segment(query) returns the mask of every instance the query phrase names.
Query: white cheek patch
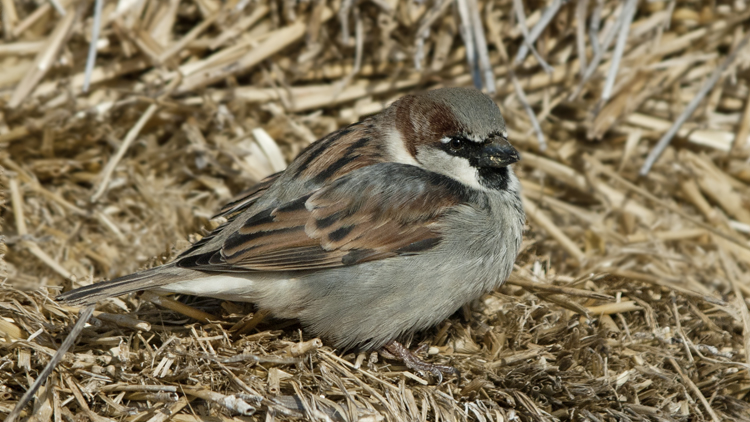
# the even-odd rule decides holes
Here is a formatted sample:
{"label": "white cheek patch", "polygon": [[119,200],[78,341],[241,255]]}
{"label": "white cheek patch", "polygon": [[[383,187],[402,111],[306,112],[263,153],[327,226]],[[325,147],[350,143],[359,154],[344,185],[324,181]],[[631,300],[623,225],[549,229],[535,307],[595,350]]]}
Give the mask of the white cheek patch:
{"label": "white cheek patch", "polygon": [[391,158],[390,161],[398,163],[408,164],[420,167],[422,166],[406,148],[400,133],[397,129],[392,129],[386,135],[387,139],[386,146],[388,152]]}
{"label": "white cheek patch", "polygon": [[441,150],[429,147],[422,147],[417,150],[417,159],[425,169],[448,176],[464,184],[477,189],[486,189],[480,184],[477,169],[471,166],[467,158],[452,156]]}

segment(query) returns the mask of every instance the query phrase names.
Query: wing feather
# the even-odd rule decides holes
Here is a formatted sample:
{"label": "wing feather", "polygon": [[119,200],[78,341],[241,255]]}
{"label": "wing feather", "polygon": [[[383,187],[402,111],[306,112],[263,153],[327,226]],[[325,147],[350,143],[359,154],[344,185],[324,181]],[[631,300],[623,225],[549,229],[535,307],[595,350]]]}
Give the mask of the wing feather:
{"label": "wing feather", "polygon": [[311,193],[279,206],[262,210],[247,218],[237,230],[225,236],[220,248],[212,251],[201,250],[201,257],[185,256],[177,266],[206,271],[222,270],[271,271],[286,271],[309,270],[344,266],[401,255],[419,254],[436,247],[442,239],[439,218],[468,200],[468,190],[452,179],[413,166],[395,163],[382,163],[359,169],[324,186]]}

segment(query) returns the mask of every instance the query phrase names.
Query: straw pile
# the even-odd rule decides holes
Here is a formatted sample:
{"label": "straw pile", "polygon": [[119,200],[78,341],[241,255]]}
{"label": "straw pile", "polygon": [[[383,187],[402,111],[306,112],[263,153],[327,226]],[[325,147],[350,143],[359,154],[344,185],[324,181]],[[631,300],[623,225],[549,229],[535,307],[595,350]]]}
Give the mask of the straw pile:
{"label": "straw pile", "polygon": [[750,51],[747,47],[750,11],[745,1],[704,2],[587,0],[524,3],[519,0],[333,1],[198,0],[170,1],[2,0],[0,63],[0,137],[2,248],[0,307],[0,415],[8,416],[77,320],[77,309],[62,307],[51,298],[61,290],[163,263],[216,225],[210,216],[235,194],[270,173],[281,169],[306,145],[330,131],[378,111],[404,93],[445,85],[478,85],[494,95],[508,121],[511,141],[523,152],[517,171],[522,179],[529,222],[522,254],[511,282],[411,342],[429,344],[428,360],[460,368],[464,379],[438,384],[391,361],[365,354],[341,353],[305,335],[294,322],[263,319],[249,304],[142,294],[99,303],[89,326],[20,416],[35,421],[107,421],[352,420],[605,421],[750,420],[750,160]]}

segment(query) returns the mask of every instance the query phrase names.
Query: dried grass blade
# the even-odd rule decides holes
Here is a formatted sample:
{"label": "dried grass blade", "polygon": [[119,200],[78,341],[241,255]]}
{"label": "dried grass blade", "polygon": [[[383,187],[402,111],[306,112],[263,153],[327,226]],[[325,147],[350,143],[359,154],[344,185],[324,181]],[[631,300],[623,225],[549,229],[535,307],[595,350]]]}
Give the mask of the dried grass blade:
{"label": "dried grass blade", "polygon": [[262,4],[260,5],[256,5],[251,14],[243,17],[233,26],[230,28],[223,30],[220,35],[209,44],[209,49],[214,50],[222,46],[230,40],[240,36],[245,31],[259,21],[269,13],[269,6]]}
{"label": "dried grass blade", "polygon": [[[541,57],[533,45],[533,41],[526,25],[526,19],[523,2],[520,0],[513,0],[513,8],[523,35],[524,42],[527,49],[532,52],[532,53],[546,73],[551,73],[553,68]],[[517,60],[513,63],[519,64],[521,62]],[[556,3],[558,0],[554,0]]]}
{"label": "dried grass blade", "polygon": [[545,151],[547,147],[545,137],[535,113],[528,101],[522,87],[521,86],[514,74],[511,74],[511,78],[517,96],[528,116],[531,122],[537,137],[538,145],[540,151]]}
{"label": "dried grass blade", "polygon": [[544,11],[540,19],[528,33],[528,37],[526,38],[525,43],[520,46],[515,60],[515,64],[519,64],[523,62],[529,51],[529,46],[533,45],[533,44],[556,15],[562,4],[562,0],[553,0],[549,6]]}
{"label": "dried grass blade", "polygon": [[557,294],[603,300],[615,300],[613,296],[601,293],[585,290],[562,286],[558,286],[545,283],[527,281],[511,276],[512,277],[505,282],[510,285],[515,285],[531,291],[541,291],[543,292]]}
{"label": "dried grass blade", "polygon": [[563,248],[575,259],[575,263],[577,266],[582,264],[585,259],[585,255],[571,239],[561,231],[558,226],[537,207],[535,203],[524,196],[523,198],[523,204],[527,214],[527,216],[538,224],[553,238],[558,241]]}
{"label": "dried grass blade", "polygon": [[476,46],[474,39],[474,34],[472,30],[472,21],[471,14],[469,10],[469,0],[456,0],[456,4],[461,22],[460,27],[460,33],[464,42],[466,58],[469,72],[472,78],[475,87],[478,89],[482,89],[482,82],[478,70]]}
{"label": "dried grass blade", "polygon": [[[262,61],[301,39],[306,34],[306,22],[298,21],[293,24],[270,33],[260,44],[231,65],[224,65],[185,77],[176,92],[181,93],[190,92],[217,82],[224,78],[245,72]],[[331,9],[325,8],[321,17],[321,22],[325,22],[333,16]]]}
{"label": "dried grass blade", "polygon": [[482,20],[480,16],[479,7],[476,0],[469,0],[469,11],[472,22],[471,28],[473,29],[474,34],[473,38],[479,66],[484,78],[484,86],[489,94],[494,94],[496,90],[494,73],[490,61],[484,27]]}
{"label": "dried grass blade", "polygon": [[737,264],[725,250],[720,249],[719,253],[726,275],[729,280],[734,292],[736,305],[740,315],[743,327],[743,343],[745,355],[745,361],[748,366],[746,369],[750,374],[750,311],[748,311],[748,307],[745,296],[742,292],[740,286],[750,286],[750,278],[747,274],[742,272]]}
{"label": "dried grass blade", "polygon": [[92,33],[85,70],[85,74],[83,88],[84,93],[88,92],[91,79],[91,75],[93,71],[96,59],[97,51],[97,47],[101,25],[101,19],[103,3],[103,0],[95,0],[94,17],[92,25]]}
{"label": "dried grass blade", "polygon": [[619,32],[612,59],[604,87],[601,97],[602,102],[608,101],[611,95],[617,73],[619,69],[619,65],[623,55],[627,41],[631,23],[636,11],[638,0],[628,0],[620,18],[622,20],[619,24]]}
{"label": "dried grass blade", "polygon": [[91,198],[91,202],[97,202],[107,190],[111,176],[114,172],[116,167],[124,156],[130,146],[135,140],[143,128],[146,124],[156,112],[158,109],[158,104],[151,104],[141,116],[134,126],[130,129],[115,155],[110,159],[102,173],[94,193]]}
{"label": "dried grass blade", "polygon": [[611,272],[612,275],[634,280],[643,281],[658,286],[675,291],[686,296],[710,303],[715,305],[724,306],[728,305],[724,300],[717,298],[698,292],[689,289],[676,284],[672,281],[668,281],[660,277],[649,274],[631,270],[618,269]]}
{"label": "dried grass blade", "polygon": [[29,389],[24,394],[10,413],[5,420],[5,422],[14,422],[31,399],[41,386],[47,379],[54,369],[77,339],[92,315],[94,310],[94,305],[89,305],[81,310],[78,320],[59,348],[55,353]]}
{"label": "dried grass blade", "polygon": [[668,360],[680,376],[685,384],[689,385],[688,386],[703,405],[706,410],[709,414],[714,422],[720,422],[721,420],[715,412],[708,401],[696,385],[683,371],[679,364],[675,360],[674,358],[669,358]]}
{"label": "dried grass blade", "polygon": [[604,166],[591,156],[585,155],[584,159],[597,168],[597,171],[605,174],[623,185],[632,191],[679,215],[692,223],[697,225],[724,239],[725,239],[744,249],[750,250],[750,245],[738,239],[731,235],[721,231],[706,223],[695,218],[676,206],[663,201],[652,194],[628,181]]}
{"label": "dried grass blade", "polygon": [[579,70],[582,77],[587,66],[587,61],[585,40],[586,32],[586,15],[588,8],[589,0],[578,0],[576,7],[576,45],[580,68]]}
{"label": "dried grass blade", "polygon": [[26,75],[16,88],[11,99],[8,103],[8,108],[16,108],[21,104],[34,89],[51,68],[53,62],[56,58],[70,35],[75,23],[78,19],[81,13],[83,8],[79,6],[75,13],[69,13],[61,19],[48,39],[46,47],[38,53],[31,70]]}
{"label": "dried grass blade", "polygon": [[224,13],[218,12],[205,19],[188,32],[184,37],[164,50],[158,57],[158,62],[164,64],[176,54],[183,50],[187,45],[198,37],[216,21]]}
{"label": "dried grass blade", "polygon": [[734,49],[725,59],[719,67],[715,70],[710,78],[705,83],[700,90],[667,132],[663,136],[649,154],[639,172],[641,176],[647,175],[655,163],[669,144],[682,125],[688,120],[703,99],[714,86],[724,72],[734,61],[740,51],[744,49],[750,37],[750,32],[748,32],[737,45]]}
{"label": "dried grass blade", "polygon": [[167,297],[164,297],[149,291],[145,291],[142,295],[143,298],[155,304],[205,323],[222,320],[221,318],[199,310]]}
{"label": "dried grass blade", "polygon": [[750,90],[746,96],[744,109],[739,121],[738,129],[732,145],[732,152],[734,155],[738,154],[743,150],[747,149],[750,145]]}

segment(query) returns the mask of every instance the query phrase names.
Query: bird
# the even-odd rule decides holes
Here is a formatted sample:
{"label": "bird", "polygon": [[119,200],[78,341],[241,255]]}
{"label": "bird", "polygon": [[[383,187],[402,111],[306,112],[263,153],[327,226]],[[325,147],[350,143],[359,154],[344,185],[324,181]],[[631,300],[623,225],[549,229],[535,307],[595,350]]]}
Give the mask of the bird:
{"label": "bird", "polygon": [[217,214],[226,221],[165,265],[67,291],[57,298],[72,305],[94,304],[104,299],[144,290],[202,296],[251,303],[279,318],[298,319],[306,330],[341,349],[380,350],[401,358],[409,368],[428,371],[440,376],[453,368],[423,362],[400,343],[403,338],[438,324],[469,302],[501,286],[512,271],[521,244],[525,220],[520,184],[511,166],[521,158],[509,141],[505,122],[495,101],[474,88],[446,87],[403,96],[381,112],[333,132],[307,146],[286,169],[259,182]]}

